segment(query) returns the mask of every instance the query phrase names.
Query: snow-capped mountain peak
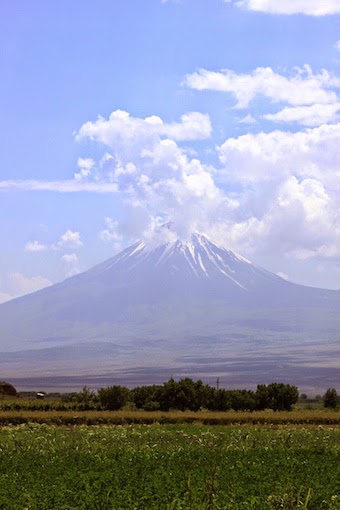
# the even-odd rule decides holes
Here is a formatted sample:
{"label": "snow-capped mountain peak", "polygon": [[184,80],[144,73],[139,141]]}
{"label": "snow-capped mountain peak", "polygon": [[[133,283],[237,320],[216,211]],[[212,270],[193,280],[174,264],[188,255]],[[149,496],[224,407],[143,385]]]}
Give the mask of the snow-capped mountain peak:
{"label": "snow-capped mountain peak", "polygon": [[260,283],[276,282],[284,282],[281,278],[255,265],[248,260],[214,242],[205,235],[195,232],[187,241],[171,237],[164,242],[150,241],[140,241],[129,247],[99,267],[102,273],[114,272],[118,279],[124,274],[132,282],[146,282],[154,287],[156,280],[166,289],[171,281],[172,288],[176,280],[179,286],[194,282],[205,282],[211,289],[213,285],[222,288],[231,286],[243,291],[247,291]]}

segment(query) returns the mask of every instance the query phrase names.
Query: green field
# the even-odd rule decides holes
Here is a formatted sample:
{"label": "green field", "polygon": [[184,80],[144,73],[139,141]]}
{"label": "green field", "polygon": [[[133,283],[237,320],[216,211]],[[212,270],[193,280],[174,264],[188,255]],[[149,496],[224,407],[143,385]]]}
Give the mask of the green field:
{"label": "green field", "polygon": [[23,425],[0,428],[0,510],[65,510],[77,509],[96,510],[227,509],[234,510],[261,509],[340,509],[340,429],[328,427],[307,428],[288,426],[206,426],[197,424],[106,426],[81,426],[59,427],[30,423]]}

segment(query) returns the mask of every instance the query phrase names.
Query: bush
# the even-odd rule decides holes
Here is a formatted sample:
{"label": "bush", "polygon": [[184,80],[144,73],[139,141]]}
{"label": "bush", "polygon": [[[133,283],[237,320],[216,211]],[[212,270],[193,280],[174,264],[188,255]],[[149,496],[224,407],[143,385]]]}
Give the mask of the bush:
{"label": "bush", "polygon": [[17,396],[17,392],[13,385],[9,384],[11,383],[3,382],[4,381],[0,382],[0,395],[11,396],[15,397]]}

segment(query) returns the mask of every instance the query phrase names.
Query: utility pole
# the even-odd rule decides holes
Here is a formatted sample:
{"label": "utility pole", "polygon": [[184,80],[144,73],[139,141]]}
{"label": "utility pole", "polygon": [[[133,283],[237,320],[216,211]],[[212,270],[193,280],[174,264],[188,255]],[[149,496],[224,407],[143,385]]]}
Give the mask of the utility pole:
{"label": "utility pole", "polygon": [[219,376],[216,381],[216,389],[219,390]]}

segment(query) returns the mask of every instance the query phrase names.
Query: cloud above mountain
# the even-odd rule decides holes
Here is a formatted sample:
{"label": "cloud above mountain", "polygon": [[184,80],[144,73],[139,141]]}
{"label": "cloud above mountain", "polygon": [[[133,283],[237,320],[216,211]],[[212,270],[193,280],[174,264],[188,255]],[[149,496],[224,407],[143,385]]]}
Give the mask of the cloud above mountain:
{"label": "cloud above mountain", "polygon": [[[214,165],[204,162],[204,154],[196,154],[197,149],[183,145],[177,140],[169,138],[170,132],[163,121],[151,122],[135,118],[114,111],[109,118],[87,123],[81,127],[77,136],[78,140],[90,139],[102,147],[103,154],[86,178],[109,181],[116,184],[120,195],[124,197],[127,215],[135,210],[131,217],[134,223],[139,212],[138,230],[147,236],[165,221],[173,221],[178,235],[184,238],[194,231],[214,231],[218,238],[234,249],[252,251],[278,251],[298,258],[319,257],[334,257],[340,255],[340,243],[338,194],[340,190],[340,151],[339,146],[340,124],[330,124],[294,132],[277,130],[266,133],[249,134],[227,139],[215,149],[220,161]],[[127,219],[123,228],[119,221],[109,218],[100,235],[101,240],[111,240],[119,246],[126,230]],[[206,137],[210,131],[210,120],[206,115],[194,116],[200,121],[193,124],[192,133],[185,129],[185,140]],[[173,124],[178,132],[183,133],[181,124]],[[319,100],[324,91],[320,89],[314,96]],[[127,228],[133,234],[133,226]]]}
{"label": "cloud above mountain", "polygon": [[[190,235],[193,229],[200,229],[204,224],[206,228],[219,217],[228,216],[238,205],[237,199],[227,195],[214,182],[214,169],[209,165],[201,161],[197,156],[194,149],[179,145],[179,142],[195,141],[209,138],[211,134],[211,123],[207,114],[190,113],[182,116],[181,122],[167,124],[157,117],[142,119],[133,118],[125,112],[118,111],[112,113],[107,120],[101,118],[92,123],[88,122],[81,127],[76,138],[79,141],[86,139],[97,142],[105,151],[89,177],[99,181],[107,180],[118,185],[119,192],[123,194],[125,202],[129,207],[144,210],[145,223],[142,230],[148,230],[158,224],[157,219],[161,222],[171,219],[178,227],[182,236]],[[111,230],[105,229],[102,234],[106,239],[111,236]]]}

